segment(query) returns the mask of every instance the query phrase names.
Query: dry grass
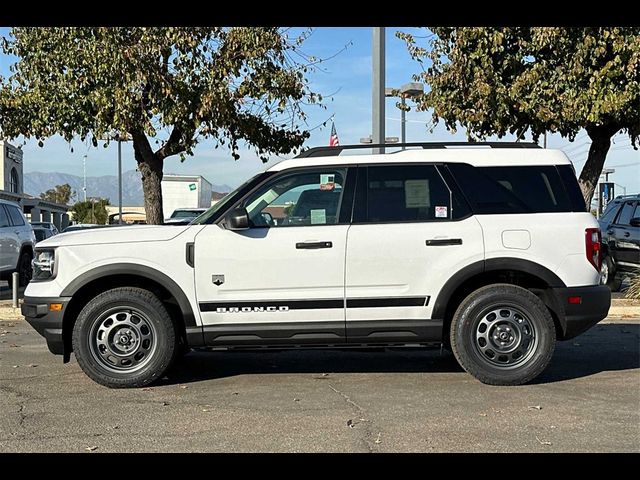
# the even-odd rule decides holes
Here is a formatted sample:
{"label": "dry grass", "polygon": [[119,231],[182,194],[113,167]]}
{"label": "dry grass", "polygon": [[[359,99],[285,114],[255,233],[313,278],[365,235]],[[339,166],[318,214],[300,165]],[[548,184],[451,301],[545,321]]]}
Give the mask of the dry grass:
{"label": "dry grass", "polygon": [[635,273],[630,276],[630,285],[625,294],[625,298],[636,300],[640,300],[640,273]]}

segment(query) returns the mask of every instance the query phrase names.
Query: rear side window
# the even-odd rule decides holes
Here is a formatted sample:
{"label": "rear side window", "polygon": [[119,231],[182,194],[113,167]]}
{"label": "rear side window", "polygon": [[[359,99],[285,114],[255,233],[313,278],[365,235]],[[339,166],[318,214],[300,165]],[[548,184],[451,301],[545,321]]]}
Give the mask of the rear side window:
{"label": "rear side window", "polygon": [[422,165],[410,166],[371,166],[367,168],[366,189],[366,206],[365,221],[377,223],[396,222],[445,221],[451,219],[451,195],[441,176],[433,165]]}
{"label": "rear side window", "polygon": [[620,205],[619,203],[614,204],[612,203],[600,218],[599,220],[604,223],[611,223],[614,219],[618,211],[619,211]]}
{"label": "rear side window", "polygon": [[585,202],[579,184],[572,166],[568,165],[558,165],[556,168],[560,176],[563,183],[570,202],[574,211],[587,211]]}
{"label": "rear side window", "polygon": [[619,216],[615,224],[624,225],[629,225],[634,210],[635,204],[631,202],[626,202],[623,206]]}
{"label": "rear side window", "polygon": [[16,226],[20,226],[25,225],[24,217],[23,216],[21,212],[16,207],[9,205],[6,206],[13,225]]}
{"label": "rear side window", "polygon": [[0,228],[9,226],[9,219],[4,207],[0,203]]}
{"label": "rear side window", "polygon": [[539,166],[473,167],[467,164],[448,164],[449,168],[471,205],[475,214],[510,214],[556,212],[585,211],[584,205],[575,206],[571,202],[559,173],[555,166]]}

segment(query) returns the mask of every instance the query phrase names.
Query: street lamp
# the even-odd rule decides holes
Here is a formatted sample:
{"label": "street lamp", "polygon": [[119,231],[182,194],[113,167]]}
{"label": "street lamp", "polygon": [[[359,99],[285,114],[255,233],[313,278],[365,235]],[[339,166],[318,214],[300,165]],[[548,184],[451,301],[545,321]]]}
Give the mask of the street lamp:
{"label": "street lamp", "polygon": [[424,84],[417,82],[411,82],[404,85],[399,89],[389,88],[385,88],[385,97],[394,97],[398,91],[401,99],[401,141],[402,145],[401,149],[405,151],[406,135],[406,98],[416,98],[424,93]]}
{"label": "street lamp", "polygon": [[122,170],[122,165],[121,142],[132,141],[132,138],[126,135],[122,135],[116,131],[110,134],[105,138],[99,138],[104,141],[117,140],[117,150],[118,172],[118,223],[123,225],[122,214],[122,193],[123,189]]}
{"label": "street lamp", "polygon": [[87,200],[87,194],[86,175],[86,161],[87,157],[86,153],[83,157],[83,184],[84,202],[88,201]]}

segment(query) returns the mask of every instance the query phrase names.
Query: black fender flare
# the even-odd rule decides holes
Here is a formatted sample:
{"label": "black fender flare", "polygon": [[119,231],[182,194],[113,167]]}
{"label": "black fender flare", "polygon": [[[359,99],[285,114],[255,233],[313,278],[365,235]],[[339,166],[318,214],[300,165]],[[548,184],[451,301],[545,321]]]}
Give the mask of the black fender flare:
{"label": "black fender flare", "polygon": [[64,289],[60,295],[62,297],[71,297],[84,286],[100,278],[115,275],[133,275],[149,279],[163,286],[176,300],[183,315],[186,328],[197,327],[193,310],[186,295],[180,286],[173,280],[163,273],[153,268],[143,265],[128,263],[115,263],[94,268],[82,274],[69,283]]}
{"label": "black fender flare", "polygon": [[457,288],[467,280],[479,274],[493,271],[504,270],[512,270],[524,272],[535,276],[541,279],[552,288],[566,288],[565,284],[555,273],[543,266],[528,260],[508,257],[501,257],[475,262],[463,268],[457,272],[445,283],[437,296],[431,316],[432,319],[444,319],[445,313],[450,300]]}

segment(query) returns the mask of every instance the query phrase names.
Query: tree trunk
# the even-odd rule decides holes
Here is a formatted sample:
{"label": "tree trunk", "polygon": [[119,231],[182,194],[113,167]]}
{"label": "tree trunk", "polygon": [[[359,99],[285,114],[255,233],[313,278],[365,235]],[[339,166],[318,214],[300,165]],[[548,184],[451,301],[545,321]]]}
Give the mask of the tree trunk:
{"label": "tree trunk", "polygon": [[588,210],[590,210],[591,201],[598,183],[598,181],[603,169],[607,154],[610,148],[611,138],[619,129],[615,126],[608,125],[604,126],[589,126],[585,128],[592,141],[586,162],[581,172],[579,179],[579,184]]}
{"label": "tree trunk", "polygon": [[163,176],[163,159],[152,151],[145,136],[131,135],[135,138],[133,142],[135,158],[138,164],[138,168],[141,173],[147,224],[156,225],[162,225],[164,222],[161,183]]}

